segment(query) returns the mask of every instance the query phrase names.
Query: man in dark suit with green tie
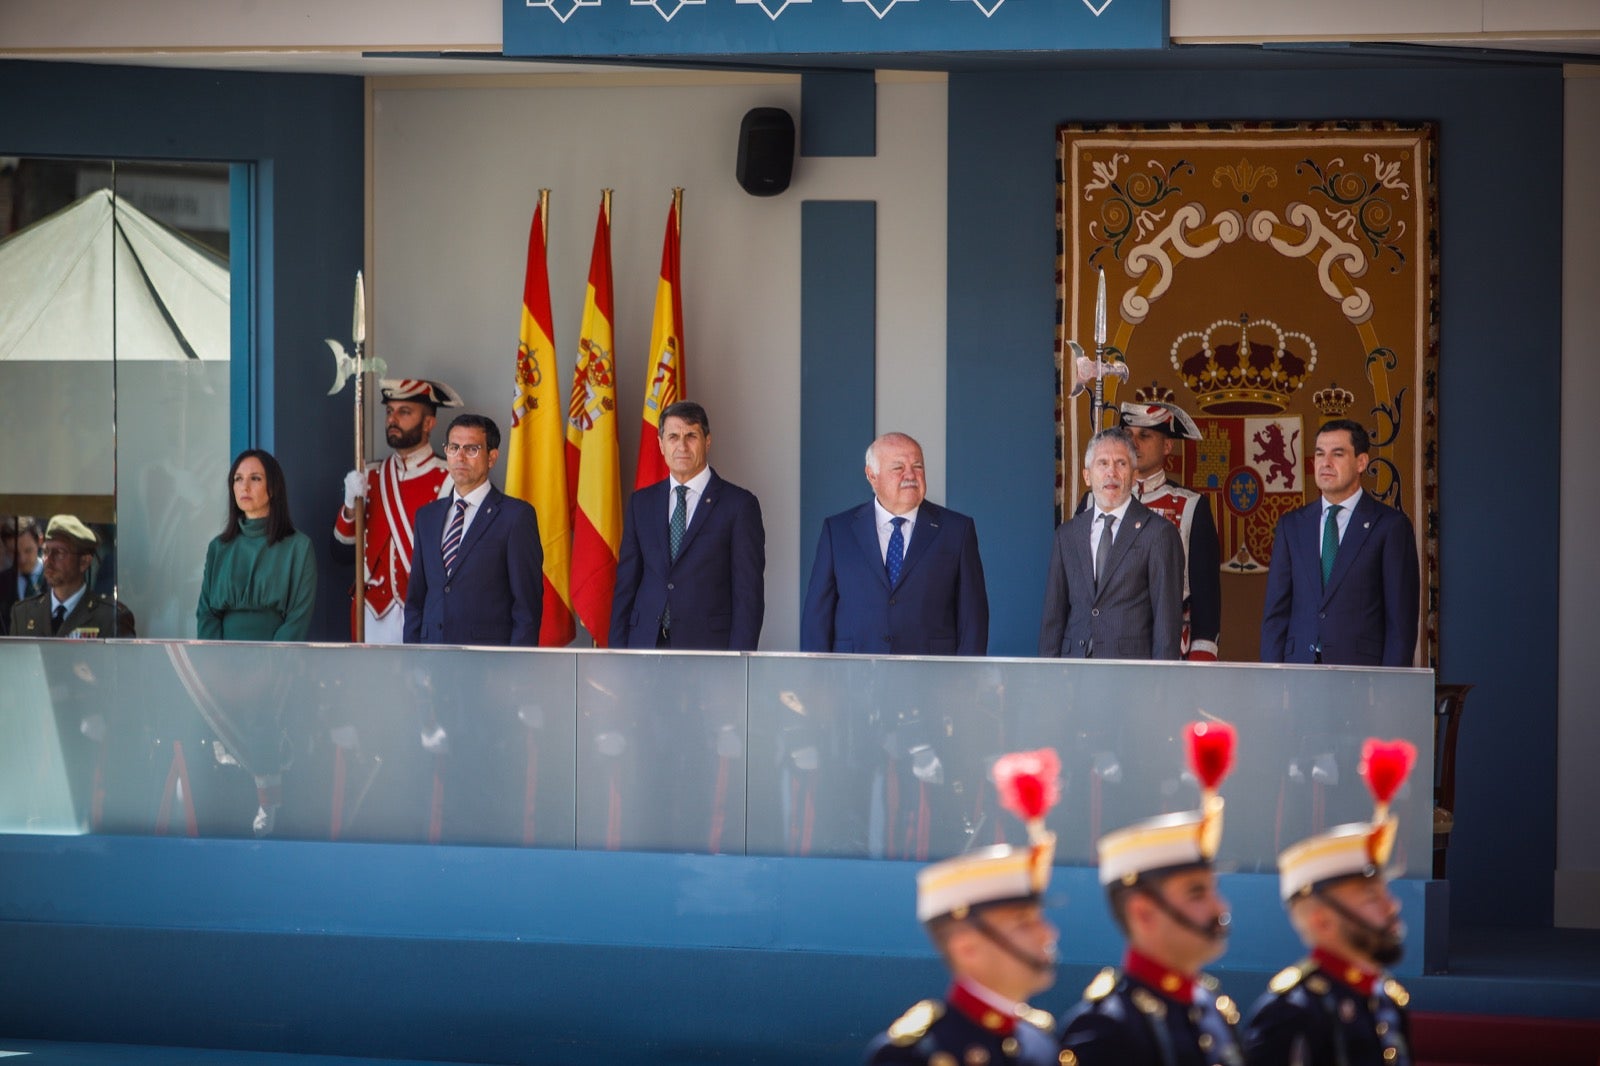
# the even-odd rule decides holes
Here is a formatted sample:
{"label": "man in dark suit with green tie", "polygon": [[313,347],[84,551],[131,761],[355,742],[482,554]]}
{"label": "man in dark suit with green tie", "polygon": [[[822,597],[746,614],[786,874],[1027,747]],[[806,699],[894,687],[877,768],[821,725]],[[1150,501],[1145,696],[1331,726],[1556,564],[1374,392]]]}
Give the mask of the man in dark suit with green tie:
{"label": "man in dark suit with green tie", "polygon": [[1370,666],[1413,666],[1419,621],[1420,575],[1413,526],[1405,514],[1362,491],[1360,480],[1370,463],[1370,440],[1366,429],[1354,420],[1342,419],[1326,423],[1317,434],[1313,464],[1321,498],[1280,518],[1275,532],[1261,632],[1261,661],[1268,663],[1323,663]]}

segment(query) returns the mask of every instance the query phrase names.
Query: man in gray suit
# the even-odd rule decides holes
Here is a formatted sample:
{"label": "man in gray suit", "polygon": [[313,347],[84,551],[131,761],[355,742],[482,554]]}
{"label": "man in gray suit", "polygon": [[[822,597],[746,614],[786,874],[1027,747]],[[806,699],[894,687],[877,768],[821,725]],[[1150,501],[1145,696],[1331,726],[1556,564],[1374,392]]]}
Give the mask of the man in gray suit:
{"label": "man in gray suit", "polygon": [[1182,540],[1175,526],[1131,497],[1134,480],[1134,449],[1127,431],[1119,427],[1098,432],[1086,447],[1083,477],[1093,496],[1092,505],[1057,529],[1049,566],[1039,646],[1040,657],[1146,659],[1180,659],[1184,558]]}

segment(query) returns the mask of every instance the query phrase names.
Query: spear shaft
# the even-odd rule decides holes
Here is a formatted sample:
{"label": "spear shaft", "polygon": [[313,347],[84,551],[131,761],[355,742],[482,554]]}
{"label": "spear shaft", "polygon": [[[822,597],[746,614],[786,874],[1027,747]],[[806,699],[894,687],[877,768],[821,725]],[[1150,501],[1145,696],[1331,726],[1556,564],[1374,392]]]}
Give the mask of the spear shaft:
{"label": "spear shaft", "polygon": [[[363,274],[359,270],[356,276],[352,333],[353,353],[356,364],[354,391],[354,447],[355,469],[365,477],[366,406],[365,383],[368,373],[365,360],[366,314]],[[364,493],[356,502],[354,510],[354,546],[356,561],[356,601],[353,616],[353,637],[356,643],[364,643],[366,571],[366,502]]]}
{"label": "spear shaft", "polygon": [[1107,328],[1106,284],[1103,266],[1098,273],[1095,319],[1096,367],[1095,384],[1091,402],[1091,421],[1092,433],[1097,433],[1103,428],[1104,400],[1104,370],[1106,353]]}

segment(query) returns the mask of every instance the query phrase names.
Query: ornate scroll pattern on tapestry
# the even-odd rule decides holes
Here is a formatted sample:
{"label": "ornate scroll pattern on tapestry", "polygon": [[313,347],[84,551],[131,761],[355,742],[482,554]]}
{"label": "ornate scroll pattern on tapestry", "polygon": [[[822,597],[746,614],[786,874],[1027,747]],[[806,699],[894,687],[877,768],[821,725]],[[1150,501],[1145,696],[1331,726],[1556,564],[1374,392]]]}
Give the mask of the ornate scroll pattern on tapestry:
{"label": "ornate scroll pattern on tapestry", "polygon": [[1089,345],[1098,268],[1106,271],[1110,310],[1108,355],[1127,362],[1131,387],[1107,379],[1108,424],[1114,423],[1115,402],[1150,398],[1176,401],[1195,417],[1204,439],[1174,449],[1168,476],[1207,495],[1224,547],[1224,658],[1253,659],[1274,526],[1280,515],[1316,497],[1311,458],[1317,428],[1333,418],[1350,417],[1369,427],[1374,449],[1364,488],[1412,518],[1422,555],[1424,662],[1437,660],[1438,551],[1436,375],[1438,298],[1436,128],[1427,124],[1344,122],[1138,126],[1065,125],[1058,132],[1057,518],[1071,513],[1082,490],[1079,457],[1092,428],[1086,399],[1071,400],[1060,370],[1067,339]]}

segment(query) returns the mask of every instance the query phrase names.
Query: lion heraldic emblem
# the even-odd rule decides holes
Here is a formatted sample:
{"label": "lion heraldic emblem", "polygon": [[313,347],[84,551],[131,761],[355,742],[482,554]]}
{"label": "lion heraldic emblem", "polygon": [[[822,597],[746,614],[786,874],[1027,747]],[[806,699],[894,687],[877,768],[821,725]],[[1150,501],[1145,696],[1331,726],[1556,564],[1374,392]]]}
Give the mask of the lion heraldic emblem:
{"label": "lion heraldic emblem", "polygon": [[1261,448],[1252,457],[1252,464],[1266,464],[1264,479],[1267,485],[1276,485],[1280,473],[1283,477],[1282,488],[1291,491],[1295,486],[1298,460],[1294,449],[1301,432],[1297,429],[1286,439],[1283,426],[1276,422],[1269,422],[1253,435],[1253,442]]}

